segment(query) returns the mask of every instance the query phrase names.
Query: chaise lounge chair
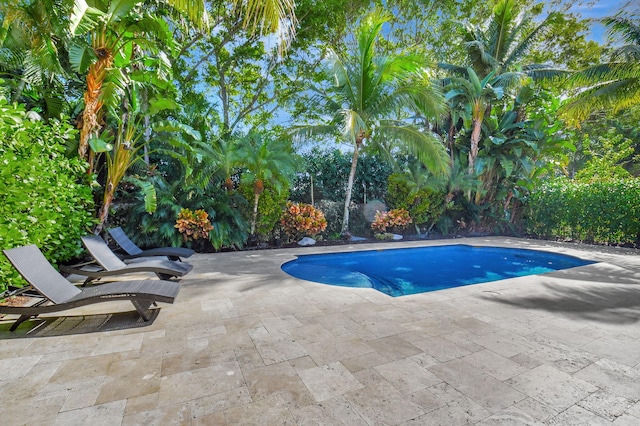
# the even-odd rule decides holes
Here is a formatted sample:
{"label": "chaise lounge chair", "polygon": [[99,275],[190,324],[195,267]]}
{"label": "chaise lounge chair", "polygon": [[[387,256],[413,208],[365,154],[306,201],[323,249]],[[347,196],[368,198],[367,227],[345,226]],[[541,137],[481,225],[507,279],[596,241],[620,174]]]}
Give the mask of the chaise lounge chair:
{"label": "chaise lounge chair", "polygon": [[180,283],[166,281],[146,280],[114,282],[81,290],[68,281],[54,269],[36,245],[27,246],[4,250],[4,254],[18,271],[42,298],[36,304],[27,307],[5,306],[0,306],[0,313],[21,315],[9,330],[14,331],[20,324],[31,317],[36,317],[41,314],[56,312],[91,304],[116,300],[130,300],[144,321],[148,321],[150,317],[149,308],[157,302],[173,303],[180,289]]}
{"label": "chaise lounge chair", "polygon": [[60,270],[66,273],[88,276],[85,285],[95,279],[99,279],[105,277],[142,272],[153,272],[162,280],[174,277],[180,277],[188,273],[193,267],[191,264],[163,259],[140,259],[127,265],[113,253],[101,237],[93,235],[90,235],[81,237],[83,243],[91,255],[101,267],[101,269],[97,269],[88,268],[84,265],[74,266],[60,265]]}
{"label": "chaise lounge chair", "polygon": [[136,245],[126,234],[120,226],[116,228],[110,229],[107,231],[117,244],[126,253],[118,254],[123,259],[129,259],[141,257],[156,256],[167,256],[170,260],[179,261],[183,258],[187,258],[191,256],[195,253],[192,249],[180,247],[162,247],[143,250]]}

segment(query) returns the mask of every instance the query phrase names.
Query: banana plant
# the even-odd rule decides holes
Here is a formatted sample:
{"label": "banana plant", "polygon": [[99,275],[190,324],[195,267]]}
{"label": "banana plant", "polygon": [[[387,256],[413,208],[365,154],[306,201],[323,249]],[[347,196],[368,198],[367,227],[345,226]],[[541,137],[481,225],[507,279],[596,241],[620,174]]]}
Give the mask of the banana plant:
{"label": "banana plant", "polygon": [[491,83],[494,73],[489,73],[484,79],[480,80],[477,74],[471,67],[466,68],[467,78],[456,77],[452,77],[449,84],[445,88],[447,91],[445,97],[450,104],[452,110],[457,110],[464,109],[468,113],[462,115],[465,122],[465,126],[471,128],[470,143],[470,147],[468,155],[468,171],[469,175],[473,175],[475,171],[475,161],[479,151],[482,132],[482,125],[486,113],[490,111],[492,101],[501,99],[503,95],[503,89],[500,87],[493,87]]}
{"label": "banana plant", "polygon": [[[69,54],[70,63],[75,71],[86,75],[86,84],[84,94],[84,106],[78,151],[79,157],[88,159],[92,170],[93,162],[89,140],[97,135],[102,126],[104,116],[103,109],[104,103],[115,102],[119,96],[115,96],[127,82],[129,71],[133,62],[140,57],[133,52],[138,48],[144,49],[148,56],[159,55],[164,51],[178,53],[169,24],[159,15],[155,15],[153,7],[145,1],[131,0],[74,0],[74,6],[68,29],[73,36]],[[168,0],[163,2],[182,12],[202,28],[206,28],[208,20],[203,0]]]}

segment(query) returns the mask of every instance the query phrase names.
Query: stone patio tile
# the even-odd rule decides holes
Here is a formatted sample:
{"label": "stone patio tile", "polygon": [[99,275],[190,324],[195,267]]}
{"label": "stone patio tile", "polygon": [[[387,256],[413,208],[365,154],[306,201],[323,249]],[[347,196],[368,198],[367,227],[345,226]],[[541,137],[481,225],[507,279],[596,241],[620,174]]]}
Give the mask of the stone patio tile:
{"label": "stone patio tile", "polygon": [[630,366],[634,366],[640,363],[640,340],[623,335],[615,335],[613,336],[606,336],[583,346],[583,349],[601,356],[621,363]]}
{"label": "stone patio tile", "polygon": [[458,331],[456,332],[450,333],[440,336],[441,337],[455,344],[459,347],[471,353],[483,350],[486,348],[473,342],[469,340],[470,332],[466,331]]}
{"label": "stone patio tile", "polygon": [[521,353],[526,352],[532,348],[532,344],[523,336],[507,331],[500,331],[498,332],[486,335],[471,335],[469,338],[471,341],[507,358],[510,358]]}
{"label": "stone patio tile", "polygon": [[185,372],[163,377],[159,384],[159,407],[180,403],[239,388],[244,386],[244,381],[238,364],[234,362]]}
{"label": "stone patio tile", "polygon": [[572,374],[590,365],[599,359],[600,357],[591,353],[584,351],[556,345],[550,346],[546,343],[540,342],[536,349],[527,352],[522,354],[538,361],[539,364],[550,364],[562,371],[567,373]]}
{"label": "stone patio tile", "polygon": [[404,358],[416,355],[421,353],[421,350],[417,347],[398,336],[390,336],[378,339],[367,341],[367,345],[385,358],[390,361]]}
{"label": "stone patio tile", "polygon": [[583,408],[574,405],[553,418],[547,424],[551,426],[581,426],[585,425],[594,426],[610,426],[610,422]]}
{"label": "stone patio tile", "polygon": [[244,373],[244,378],[252,400],[255,401],[269,397],[285,391],[288,395],[287,405],[304,406],[315,402],[311,396],[299,374],[287,361],[281,363],[268,365],[264,367],[255,369]]}
{"label": "stone patio tile", "polygon": [[262,358],[266,365],[273,364],[307,355],[307,351],[288,334],[280,332],[269,333],[264,327],[249,330],[249,334]]}
{"label": "stone patio tile", "polygon": [[100,377],[96,378],[91,378],[83,381],[72,383],[74,385],[64,384],[68,391],[68,396],[60,410],[61,412],[88,407],[94,405],[101,390],[101,386],[106,382],[106,377]]}
{"label": "stone patio tile", "polygon": [[275,317],[262,319],[262,325],[266,328],[268,332],[272,333],[277,332],[285,332],[295,328],[301,327],[303,324],[296,318],[292,315],[284,315],[286,316]]}
{"label": "stone patio tile", "polygon": [[376,352],[369,352],[362,355],[346,359],[340,361],[349,371],[353,373],[383,364],[387,363],[389,359]]}
{"label": "stone patio tile", "polygon": [[172,406],[161,407],[153,410],[124,416],[122,420],[122,426],[151,425],[166,425],[187,426],[192,424],[192,416],[189,407],[183,404],[170,405]]}
{"label": "stone patio tile", "polygon": [[298,374],[317,402],[321,402],[344,394],[350,391],[361,389],[363,386],[340,362],[329,364],[301,371]]}
{"label": "stone patio tile", "polygon": [[113,353],[119,353],[133,351],[140,351],[143,341],[143,334],[110,335],[106,332],[105,335],[98,338],[94,348],[91,353],[91,356],[94,356]]}
{"label": "stone patio tile", "polygon": [[462,330],[461,328],[455,325],[455,320],[447,317],[438,316],[411,322],[413,323],[405,323],[404,326],[408,331],[414,331],[416,336],[415,340],[419,340],[451,333]]}
{"label": "stone patio tile", "polygon": [[373,368],[366,368],[368,369],[361,370],[354,373],[353,374],[356,378],[363,386],[367,387],[382,383],[388,383],[388,381]]}
{"label": "stone patio tile", "polygon": [[443,337],[434,337],[416,342],[414,344],[428,355],[436,359],[440,362],[445,362],[465,356],[471,353],[471,351],[456,344]]}
{"label": "stone patio tile", "polygon": [[624,414],[614,420],[611,424],[614,426],[637,426],[640,422],[640,418],[626,414]]}
{"label": "stone patio tile", "polygon": [[127,399],[125,410],[124,414],[125,416],[142,412],[151,411],[158,407],[159,392],[152,393],[138,396],[131,397]]}
{"label": "stone patio tile", "polygon": [[[31,368],[28,375],[4,381],[0,381],[0,402],[3,407],[11,406],[15,405],[17,401],[39,399],[46,399],[50,397],[59,395],[50,395],[42,393],[56,369],[60,366],[61,362],[53,363],[37,364]],[[60,404],[61,406],[67,396],[65,394]]]}
{"label": "stone patio tile", "polygon": [[54,425],[67,426],[79,425],[80,426],[89,425],[96,426],[101,425],[110,426],[114,424],[121,424],[126,404],[125,399],[112,402],[60,413],[52,424]]}
{"label": "stone patio tile", "polygon": [[321,325],[316,323],[312,323],[310,324],[304,324],[299,327],[289,330],[288,334],[292,336],[299,344],[304,345],[312,344],[327,341],[336,337]]}
{"label": "stone patio tile", "polygon": [[418,364],[409,359],[402,359],[393,362],[374,367],[376,371],[397,389],[404,394],[408,395],[415,392],[429,387],[441,382],[442,380]]}
{"label": "stone patio tile", "polygon": [[226,410],[251,403],[252,401],[249,391],[245,386],[239,388],[217,394],[190,400],[184,404],[190,408],[193,419],[203,419],[212,414],[221,413]]}
{"label": "stone patio tile", "polygon": [[548,365],[543,365],[506,381],[507,384],[550,407],[557,411],[565,410],[590,394],[598,390],[596,386],[572,376]]}
{"label": "stone patio tile", "polygon": [[305,370],[311,368],[317,367],[317,365],[313,360],[312,358],[308,356],[303,356],[305,357],[302,357],[291,360],[288,361],[292,368],[293,367],[296,371],[300,371]]}
{"label": "stone patio tile", "polygon": [[640,393],[638,390],[638,383],[640,383],[640,371],[634,370],[623,364],[607,359],[602,359],[574,374],[574,377],[584,380],[610,392],[626,398],[632,401],[636,402],[640,400]]}
{"label": "stone patio tile", "polygon": [[357,337],[364,340],[369,340],[374,339],[378,336],[367,330],[343,312],[338,312],[336,313],[330,313],[325,315],[313,317],[312,320],[323,326],[327,330],[336,337]]}
{"label": "stone patio tile", "polygon": [[210,353],[209,340],[205,338],[188,340],[185,349],[179,353],[166,354],[162,358],[161,376],[166,376],[187,371],[196,370],[200,368],[205,368],[213,365],[213,359]]}
{"label": "stone patio tile", "polygon": [[527,398],[485,419],[477,424],[483,426],[537,425],[543,425],[557,414],[554,410],[531,398]]}
{"label": "stone patio tile", "polygon": [[580,348],[592,342],[597,338],[587,336],[558,326],[552,326],[536,331],[536,335],[559,341],[568,346],[575,348]]}
{"label": "stone patio tile", "polygon": [[445,401],[441,397],[437,395],[433,392],[433,388],[428,389],[423,389],[412,393],[408,395],[410,400],[424,411],[428,413],[437,409],[443,407],[447,405]]}
{"label": "stone patio tile", "polygon": [[428,367],[430,371],[481,406],[493,413],[500,411],[525,398],[524,394],[508,386],[480,370],[463,361],[459,360],[453,360],[436,366]]}
{"label": "stone patio tile", "polygon": [[17,379],[28,375],[31,370],[41,359],[43,355],[31,355],[27,356],[21,356],[12,358],[0,359],[0,371],[2,371],[2,375],[0,377],[0,387],[3,381],[13,379]]}
{"label": "stone patio tile", "polygon": [[503,381],[529,370],[525,367],[507,358],[485,349],[485,350],[473,353],[462,358],[462,360],[492,376],[498,380]]}
{"label": "stone patio tile", "polygon": [[329,425],[358,426],[368,426],[367,422],[363,419],[347,400],[343,395],[323,402],[320,404],[311,405],[291,410],[293,416],[297,425]]}
{"label": "stone patio tile", "polygon": [[613,421],[630,408],[633,404],[628,399],[600,390],[588,396],[576,404],[609,421]]}
{"label": "stone patio tile", "polygon": [[436,398],[437,404],[442,406],[430,411],[425,415],[417,418],[407,423],[413,425],[440,425],[444,426],[463,425],[470,425],[489,417],[491,413],[458,391],[447,383],[442,383],[433,386],[427,390]]}
{"label": "stone patio tile", "polygon": [[[68,396],[61,394],[57,394],[38,399],[37,401],[29,400],[29,405],[24,404],[20,399],[7,398],[8,402],[3,403],[2,412],[2,423],[9,425],[27,425],[50,426],[58,414],[65,401]],[[2,387],[2,392],[8,392],[8,389]],[[32,408],[37,404],[37,409]]]}
{"label": "stone patio tile", "polygon": [[173,336],[171,337],[164,336],[150,339],[144,339],[140,349],[140,357],[155,356],[162,356],[168,354],[178,354],[183,352],[186,348],[186,336],[179,337]]}
{"label": "stone patio tile", "polygon": [[627,410],[627,414],[640,418],[640,402],[637,402]]}
{"label": "stone patio tile", "polygon": [[439,361],[433,357],[425,353],[421,353],[411,357],[409,358],[424,368],[427,368],[433,365],[439,364],[441,362]]}
{"label": "stone patio tile", "polygon": [[305,345],[306,351],[317,365],[321,365],[361,356],[374,352],[374,349],[367,343],[358,338],[336,338],[326,341]]}
{"label": "stone patio tile", "polygon": [[51,383],[63,383],[80,381],[107,375],[116,357],[112,354],[105,354],[107,355],[92,356],[84,358],[64,361],[62,363],[50,380]]}
{"label": "stone patio tile", "polygon": [[107,379],[102,386],[99,394],[95,404],[102,404],[119,400],[124,400],[130,397],[142,395],[157,392],[160,385],[161,357],[145,357],[135,359],[118,361],[111,364],[108,374]]}
{"label": "stone patio tile", "polygon": [[481,335],[490,334],[496,332],[500,330],[500,328],[494,325],[484,321],[478,319],[473,317],[467,317],[452,321],[453,324],[465,330],[474,334]]}
{"label": "stone patio tile", "polygon": [[258,401],[228,409],[223,412],[226,424],[231,425],[280,426],[294,426],[296,423],[290,409],[282,406],[274,405],[270,399],[263,399]]}
{"label": "stone patio tile", "polygon": [[345,396],[347,400],[365,421],[369,424],[399,425],[423,415],[424,411],[415,404],[409,400],[390,384],[386,383],[380,383],[347,393]]}

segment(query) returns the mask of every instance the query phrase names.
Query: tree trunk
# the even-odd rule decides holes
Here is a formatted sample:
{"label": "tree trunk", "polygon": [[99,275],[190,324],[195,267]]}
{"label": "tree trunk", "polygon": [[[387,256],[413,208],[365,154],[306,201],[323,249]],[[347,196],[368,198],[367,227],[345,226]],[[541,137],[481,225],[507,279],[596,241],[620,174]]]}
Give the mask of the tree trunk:
{"label": "tree trunk", "polygon": [[255,232],[257,222],[258,208],[260,193],[254,193],[254,203],[252,219],[251,224],[250,234],[253,236]]}
{"label": "tree trunk", "polygon": [[347,188],[345,196],[345,203],[343,217],[343,222],[341,231],[341,235],[346,236],[349,232],[349,208],[350,204],[353,185],[355,177],[360,145],[362,144],[362,140],[356,141],[356,142],[352,160],[350,173],[349,175]]}
{"label": "tree trunk", "polygon": [[[89,67],[87,78],[87,84],[84,96],[84,100],[85,106],[82,115],[82,127],[80,133],[80,139],[78,149],[78,154],[80,158],[89,160],[89,146],[88,142],[91,136],[99,127],[99,116],[102,106],[102,101],[100,101],[100,96],[107,69],[113,65],[113,58],[112,53],[105,49],[99,50],[102,55],[99,60]],[[91,173],[93,168],[91,166],[87,172]]]}
{"label": "tree trunk", "polygon": [[468,171],[469,175],[473,175],[475,167],[475,160],[477,157],[479,150],[479,144],[481,133],[482,118],[474,118],[472,124],[472,131],[470,141],[470,150],[468,156]]}
{"label": "tree trunk", "polygon": [[103,196],[103,201],[98,213],[98,223],[94,229],[94,234],[99,235],[103,229],[109,214],[109,209],[112,202],[114,198],[115,192],[115,187],[112,182],[108,182],[105,188],[105,192]]}

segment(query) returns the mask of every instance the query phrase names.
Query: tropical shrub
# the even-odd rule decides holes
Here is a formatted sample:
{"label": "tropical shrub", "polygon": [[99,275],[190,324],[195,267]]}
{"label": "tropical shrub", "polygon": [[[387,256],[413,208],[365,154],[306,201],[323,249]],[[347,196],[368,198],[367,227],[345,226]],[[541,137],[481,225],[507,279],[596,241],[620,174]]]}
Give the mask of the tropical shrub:
{"label": "tropical shrub", "polygon": [[177,216],[183,208],[206,210],[213,229],[209,233],[210,246],[205,245],[202,240],[198,240],[199,250],[220,249],[224,247],[242,247],[247,239],[248,225],[240,210],[248,203],[241,195],[234,192],[229,194],[218,183],[210,183],[204,186],[185,184],[184,179],[177,179],[170,185],[161,176],[155,176],[151,180],[156,188],[157,196],[157,208],[153,214],[147,213],[142,195],[136,193],[136,197],[118,197],[127,204],[118,205],[117,213],[110,217],[111,226],[121,225],[136,243],[143,247],[164,246],[179,246],[185,244],[183,237],[174,226]]}
{"label": "tropical shrub", "polygon": [[[269,240],[271,235],[281,216],[283,207],[285,206],[289,193],[286,186],[277,191],[270,183],[266,183],[260,197],[260,201],[257,208],[258,212],[256,219],[254,234],[256,238],[261,241]],[[245,181],[240,184],[238,192],[248,201],[241,210],[244,217],[247,222],[251,220],[253,213],[254,183]]]}
{"label": "tropical shrub", "polygon": [[407,175],[395,173],[389,176],[387,186],[387,193],[385,199],[388,205],[393,209],[404,209],[408,211],[416,227],[425,224],[428,229],[431,229],[444,213],[447,207],[445,194],[441,191],[437,191],[427,186],[417,187],[412,188],[411,181],[409,181]]}
{"label": "tropical shrub", "polygon": [[322,211],[311,205],[302,203],[287,202],[287,204],[280,221],[284,231],[291,239],[298,239],[304,236],[314,236],[324,231],[327,226],[327,222]]}
{"label": "tropical shrub", "polygon": [[[67,141],[75,139],[77,131],[68,124],[55,121],[46,122],[29,119],[23,107],[19,105],[10,105],[4,97],[0,98],[0,186],[0,250],[35,243],[53,264],[81,255],[80,237],[88,232],[95,222],[93,218],[94,205],[90,187],[86,183],[86,163],[76,158],[71,159],[64,156]],[[4,257],[0,255],[0,292],[6,289],[8,285],[20,285],[25,284]]]}
{"label": "tropical shrub", "polygon": [[375,218],[371,225],[371,227],[374,232],[385,233],[389,230],[393,230],[404,229],[413,222],[411,217],[406,209],[394,209],[387,212],[376,212]]}
{"label": "tropical shrub", "polygon": [[585,183],[561,179],[543,185],[526,199],[524,225],[527,233],[545,238],[557,238],[605,244],[638,244],[640,240],[640,179],[615,180]]}
{"label": "tropical shrub", "polygon": [[175,225],[173,226],[182,234],[185,241],[189,241],[201,239],[207,239],[210,231],[214,228],[211,224],[206,211],[200,209],[193,211],[187,208],[185,208],[180,211]]}

